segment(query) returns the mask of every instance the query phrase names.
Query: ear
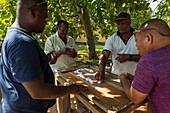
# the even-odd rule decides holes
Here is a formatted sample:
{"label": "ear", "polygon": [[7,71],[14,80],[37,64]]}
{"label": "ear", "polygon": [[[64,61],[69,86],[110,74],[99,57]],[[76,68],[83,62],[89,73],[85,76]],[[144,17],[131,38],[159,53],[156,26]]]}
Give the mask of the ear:
{"label": "ear", "polygon": [[146,37],[146,41],[148,44],[152,44],[153,42],[153,35],[151,34],[147,34]]}

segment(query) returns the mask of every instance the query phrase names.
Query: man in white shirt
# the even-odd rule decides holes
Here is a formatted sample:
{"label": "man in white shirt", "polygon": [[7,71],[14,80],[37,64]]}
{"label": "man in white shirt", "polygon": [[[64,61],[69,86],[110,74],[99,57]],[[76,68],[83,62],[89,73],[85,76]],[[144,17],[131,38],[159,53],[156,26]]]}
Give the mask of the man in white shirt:
{"label": "man in white shirt", "polygon": [[[63,20],[59,20],[56,25],[56,29],[57,29],[56,33],[52,35],[46,40],[45,47],[44,49],[45,53],[52,53],[52,55],[49,59],[51,65],[50,65],[53,71],[53,72],[57,72],[57,70],[58,70],[71,67],[76,66],[76,62],[75,59],[77,56],[77,47],[73,38],[67,35],[68,31],[68,26],[69,26],[67,21]],[[57,108],[59,113],[61,112],[65,113],[69,113],[71,112],[70,101],[70,95],[66,95],[62,97],[57,99]],[[58,85],[60,84],[55,83]]]}
{"label": "man in white shirt", "polygon": [[112,67],[111,72],[117,75],[119,75],[122,73],[128,73],[134,75],[134,72],[136,68],[137,62],[139,59],[140,58],[137,47],[136,46],[135,38],[133,34],[134,29],[129,25],[131,25],[131,21],[129,13],[123,12],[118,15],[116,20],[118,28],[118,31],[109,37],[106,42],[102,53],[99,59],[99,70],[97,74],[95,76],[97,80],[99,80],[103,81],[105,78],[105,69],[107,61],[109,57],[110,53],[112,53],[112,63],[113,63]]}
{"label": "man in white shirt", "polygon": [[56,33],[50,36],[46,41],[44,51],[47,53],[53,52],[53,56],[51,57],[55,58],[51,60],[50,65],[53,71],[62,69],[74,66],[76,66],[76,62],[75,59],[77,56],[77,46],[73,38],[67,35],[68,29],[68,24],[67,22],[63,20],[59,20],[56,26],[57,28],[57,29]]}

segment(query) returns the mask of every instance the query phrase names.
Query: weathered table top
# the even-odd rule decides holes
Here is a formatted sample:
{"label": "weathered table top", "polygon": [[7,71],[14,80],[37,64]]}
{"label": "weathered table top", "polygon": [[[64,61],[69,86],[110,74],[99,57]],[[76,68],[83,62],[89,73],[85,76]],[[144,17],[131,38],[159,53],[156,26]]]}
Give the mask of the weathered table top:
{"label": "weathered table top", "polygon": [[[61,70],[55,75],[58,81],[63,85],[69,85],[74,83],[79,84],[81,84],[87,87],[88,87],[88,91],[84,92],[80,92],[82,93],[76,95],[77,98],[94,113],[102,113],[123,112],[127,112],[127,113],[135,109],[141,105],[145,104],[144,103],[138,104],[139,105],[134,104],[129,100],[124,92],[124,91],[117,76],[108,72],[106,72],[106,78],[101,84],[97,83],[97,80],[95,80],[94,75],[96,74],[97,70],[95,67],[90,66],[80,65],[81,66],[77,66],[63,70]],[[92,81],[88,81],[87,78],[89,77]],[[81,76],[83,75],[84,77]]]}

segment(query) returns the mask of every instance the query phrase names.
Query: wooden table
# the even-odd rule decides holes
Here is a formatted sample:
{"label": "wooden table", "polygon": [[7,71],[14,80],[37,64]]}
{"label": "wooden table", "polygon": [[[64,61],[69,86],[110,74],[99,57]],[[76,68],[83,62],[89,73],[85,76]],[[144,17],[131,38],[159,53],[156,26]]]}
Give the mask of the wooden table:
{"label": "wooden table", "polygon": [[[118,75],[116,75],[106,72],[106,76],[105,81],[100,84],[98,84],[94,77],[94,76],[97,71],[97,69],[91,66],[79,65],[81,66],[77,66],[63,70],[61,70],[57,73],[55,74],[57,81],[59,81],[64,86],[76,83],[77,84],[81,84],[87,87],[88,87],[88,91],[79,93],[75,95],[86,107],[94,113],[116,113],[114,112],[123,113],[128,113],[132,111],[140,106],[144,104],[144,102],[141,103],[137,105],[133,103],[129,100],[124,92],[124,91],[117,76]],[[80,74],[78,74],[74,71],[82,72],[83,74],[86,78],[89,77],[93,80],[93,83],[91,83],[87,81],[80,76]],[[89,69],[90,69],[90,70],[83,70],[84,68]],[[90,72],[91,69],[93,72]]]}

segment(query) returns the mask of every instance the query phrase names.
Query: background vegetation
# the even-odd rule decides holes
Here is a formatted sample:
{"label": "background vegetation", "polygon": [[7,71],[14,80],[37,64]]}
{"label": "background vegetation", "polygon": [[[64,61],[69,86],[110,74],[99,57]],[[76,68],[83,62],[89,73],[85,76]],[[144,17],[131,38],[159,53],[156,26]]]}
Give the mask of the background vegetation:
{"label": "background vegetation", "polygon": [[[70,26],[69,33],[69,35],[76,39],[77,38],[82,37],[86,37],[87,41],[87,46],[88,58],[91,59],[95,59],[97,56],[97,49],[95,45],[98,40],[98,34],[101,34],[102,38],[106,38],[116,31],[116,26],[115,19],[118,14],[123,11],[130,13],[132,20],[132,26],[133,28],[137,28],[140,24],[147,20],[151,18],[161,18],[163,19],[170,24],[170,0],[162,0],[155,10],[154,9],[155,13],[153,13],[153,12],[149,6],[151,2],[157,1],[161,1],[159,0],[47,0],[48,4],[48,13],[47,24],[43,33],[38,35],[35,35],[35,38],[39,41],[41,45],[44,45],[45,40],[54,32],[55,32],[54,25],[55,22],[60,19],[64,19],[68,21]],[[8,26],[9,26],[14,22],[15,18],[16,0],[1,0],[0,3],[0,38],[3,39],[5,35]]]}
{"label": "background vegetation", "polygon": [[[78,45],[78,56],[76,61],[78,62],[76,63],[80,63],[92,65],[95,66],[93,65],[97,66],[98,64],[98,59],[89,60],[88,57],[88,53],[87,46],[85,45]],[[102,52],[104,45],[97,45],[96,48],[96,52],[97,56],[100,56]]]}

